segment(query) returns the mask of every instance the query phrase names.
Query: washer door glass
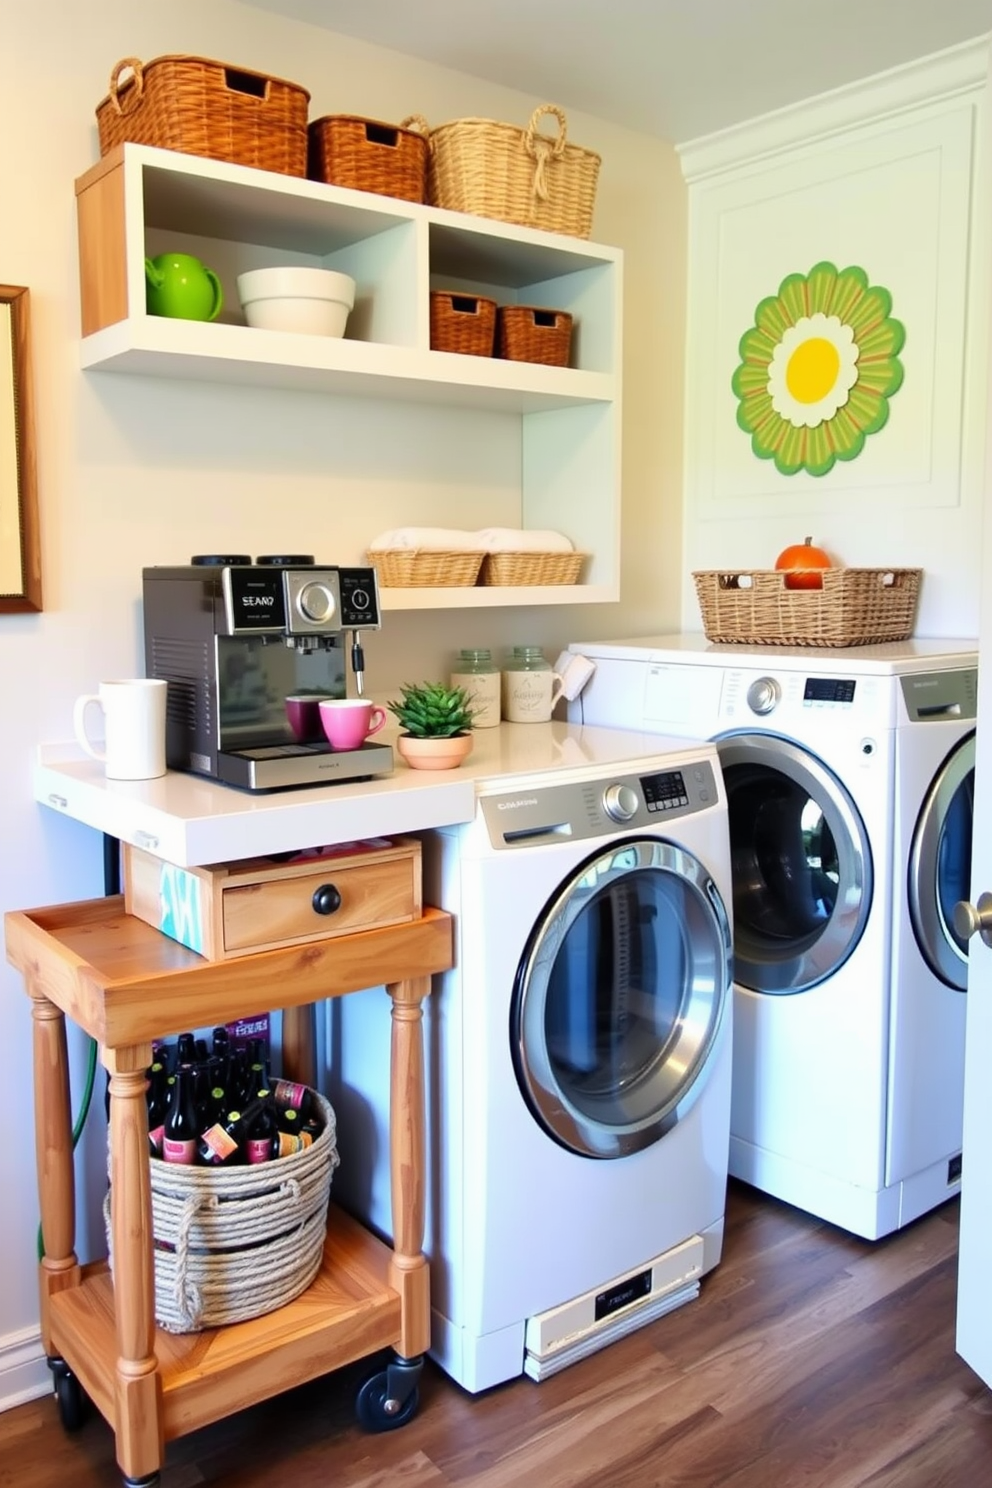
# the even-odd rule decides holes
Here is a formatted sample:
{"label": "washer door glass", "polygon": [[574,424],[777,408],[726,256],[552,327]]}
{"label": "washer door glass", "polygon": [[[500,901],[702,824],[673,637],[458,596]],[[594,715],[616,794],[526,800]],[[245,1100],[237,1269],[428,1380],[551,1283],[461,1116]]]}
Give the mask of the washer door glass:
{"label": "washer door glass", "polygon": [[969,899],[974,797],[975,739],[974,732],[959,743],[942,764],[930,786],[917,821],[910,853],[908,891],[911,922],[922,955],[933,972],[948,986],[964,991],[967,985],[968,945],[956,932],[951,921],[954,904]]}
{"label": "washer door glass", "polygon": [[732,860],[735,980],[744,987],[763,994],[794,994],[810,989],[834,973],[852,953],[863,932],[872,899],[872,866],[867,832],[852,799],[837,777],[814,755],[792,741],[767,732],[724,735],[718,742],[728,801]]}
{"label": "washer door glass", "polygon": [[732,993],[730,925],[724,901],[705,867],[690,853],[658,838],[635,838],[611,846],[578,868],[541,912],[518,968],[511,1011],[511,1036],[518,1081],[536,1119],[554,1139],[578,1154],[599,1158],[619,1157],[657,1142],[686,1112],[706,1081],[706,1065]]}

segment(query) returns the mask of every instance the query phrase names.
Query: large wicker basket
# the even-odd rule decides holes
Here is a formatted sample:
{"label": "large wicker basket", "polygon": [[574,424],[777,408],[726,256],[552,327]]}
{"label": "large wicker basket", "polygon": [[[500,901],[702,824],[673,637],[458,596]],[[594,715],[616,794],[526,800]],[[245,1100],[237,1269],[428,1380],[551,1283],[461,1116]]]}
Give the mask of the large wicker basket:
{"label": "large wicker basket", "polygon": [[96,108],[101,155],[126,142],[144,144],[301,177],[306,175],[308,91],[296,84],[217,61],[189,55],[165,55],[144,64],[136,58],[125,58],[112,69],[109,94]]}
{"label": "large wicker basket", "polygon": [[[428,201],[440,207],[502,220],[524,226],[588,238],[590,234],[601,156],[567,142],[567,120],[564,111],[551,103],[536,108],[526,129],[480,117],[455,120],[430,130],[431,151],[428,174]],[[552,138],[538,128],[546,115],[557,119],[558,133]]]}
{"label": "large wicker basket", "polygon": [[[325,1125],[316,1141],[305,1150],[255,1166],[215,1169],[150,1160],[154,1247],[155,1318],[169,1332],[188,1333],[254,1318],[289,1303],[309,1286],[320,1268],[326,1233],[326,1217],[333,1172],[338,1164],[335,1113],[325,1098],[311,1091]],[[109,1193],[104,1208],[108,1247],[112,1245]]]}
{"label": "large wicker basket", "polygon": [[[421,203],[425,200],[429,148],[426,123],[417,116],[406,119],[398,126],[351,115],[328,115],[309,124],[308,174],[311,179],[350,188],[363,190]],[[412,124],[421,124],[421,129],[408,128]]]}
{"label": "large wicker basket", "polygon": [[379,583],[385,587],[463,587],[475,585],[485,555],[483,551],[443,550],[420,550],[412,549],[370,549],[367,555],[369,563],[375,568]]}
{"label": "large wicker basket", "polygon": [[922,573],[921,569],[836,568],[822,571],[822,589],[788,589],[783,571],[698,571],[693,573],[705,634],[713,642],[824,647],[845,647],[908,639],[912,632]]}

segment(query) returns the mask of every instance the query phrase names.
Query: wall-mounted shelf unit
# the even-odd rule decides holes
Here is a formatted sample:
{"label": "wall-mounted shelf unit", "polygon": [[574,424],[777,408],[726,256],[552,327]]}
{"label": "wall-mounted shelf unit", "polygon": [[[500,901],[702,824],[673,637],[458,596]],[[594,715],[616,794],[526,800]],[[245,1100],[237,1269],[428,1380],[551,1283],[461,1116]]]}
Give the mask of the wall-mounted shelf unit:
{"label": "wall-mounted shelf unit", "polygon": [[[83,369],[295,390],[372,400],[430,404],[457,417],[462,410],[513,416],[509,435],[520,445],[519,520],[511,526],[564,531],[590,558],[581,585],[539,588],[383,591],[384,609],[614,601],[619,593],[621,252],[610,247],[384,197],[138,145],[123,145],[77,180]],[[501,303],[533,304],[570,312],[574,319],[571,366],[561,368],[430,350],[429,291],[434,287],[487,295]],[[245,326],[238,304],[235,276],[244,270],[280,263],[320,265],[350,274],[357,282],[356,304],[343,339],[261,331]],[[226,308],[215,324],[146,315],[144,259],[174,246],[198,254],[222,277]],[[418,524],[399,491],[394,526]],[[449,526],[508,525],[482,514],[467,524],[454,517]]]}

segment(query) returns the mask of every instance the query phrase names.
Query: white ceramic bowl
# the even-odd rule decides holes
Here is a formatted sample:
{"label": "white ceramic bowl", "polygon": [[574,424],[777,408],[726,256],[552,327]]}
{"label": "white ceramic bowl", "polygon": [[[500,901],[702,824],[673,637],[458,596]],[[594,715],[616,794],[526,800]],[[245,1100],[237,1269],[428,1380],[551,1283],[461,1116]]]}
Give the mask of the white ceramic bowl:
{"label": "white ceramic bowl", "polygon": [[284,266],[247,271],[237,277],[238,294],[249,327],[336,337],[343,336],[348,316],[354,304],[356,280],[345,274],[319,268]]}

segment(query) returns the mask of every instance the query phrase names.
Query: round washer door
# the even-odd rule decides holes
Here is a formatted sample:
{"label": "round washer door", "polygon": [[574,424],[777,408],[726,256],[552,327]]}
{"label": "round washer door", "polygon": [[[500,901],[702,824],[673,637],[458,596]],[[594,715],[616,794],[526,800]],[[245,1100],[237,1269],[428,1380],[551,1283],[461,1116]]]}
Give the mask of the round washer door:
{"label": "round washer door", "polygon": [[861,938],[871,904],[873,882],[870,846],[865,825],[847,789],[820,759],[794,741],[771,733],[741,733],[722,736],[717,742],[727,792],[732,856],[735,982],[748,989],[767,994],[798,994],[823,982],[847,960]]}
{"label": "round washer door", "polygon": [[540,914],[518,967],[511,1010],[511,1035],[517,1079],[534,1117],[551,1138],[582,1156],[615,1159],[655,1143],[684,1116],[706,1082],[708,1061],[732,994],[730,925],[726,905],[706,867],[690,853],[659,838],[630,838],[594,855],[565,880]]}
{"label": "round washer door", "polygon": [[956,902],[969,899],[974,799],[975,736],[972,732],[951,751],[936,773],[922,805],[914,832],[909,858],[908,897],[911,922],[920,951],[933,973],[950,987],[964,991],[967,985],[968,947],[954,929],[951,916]]}

